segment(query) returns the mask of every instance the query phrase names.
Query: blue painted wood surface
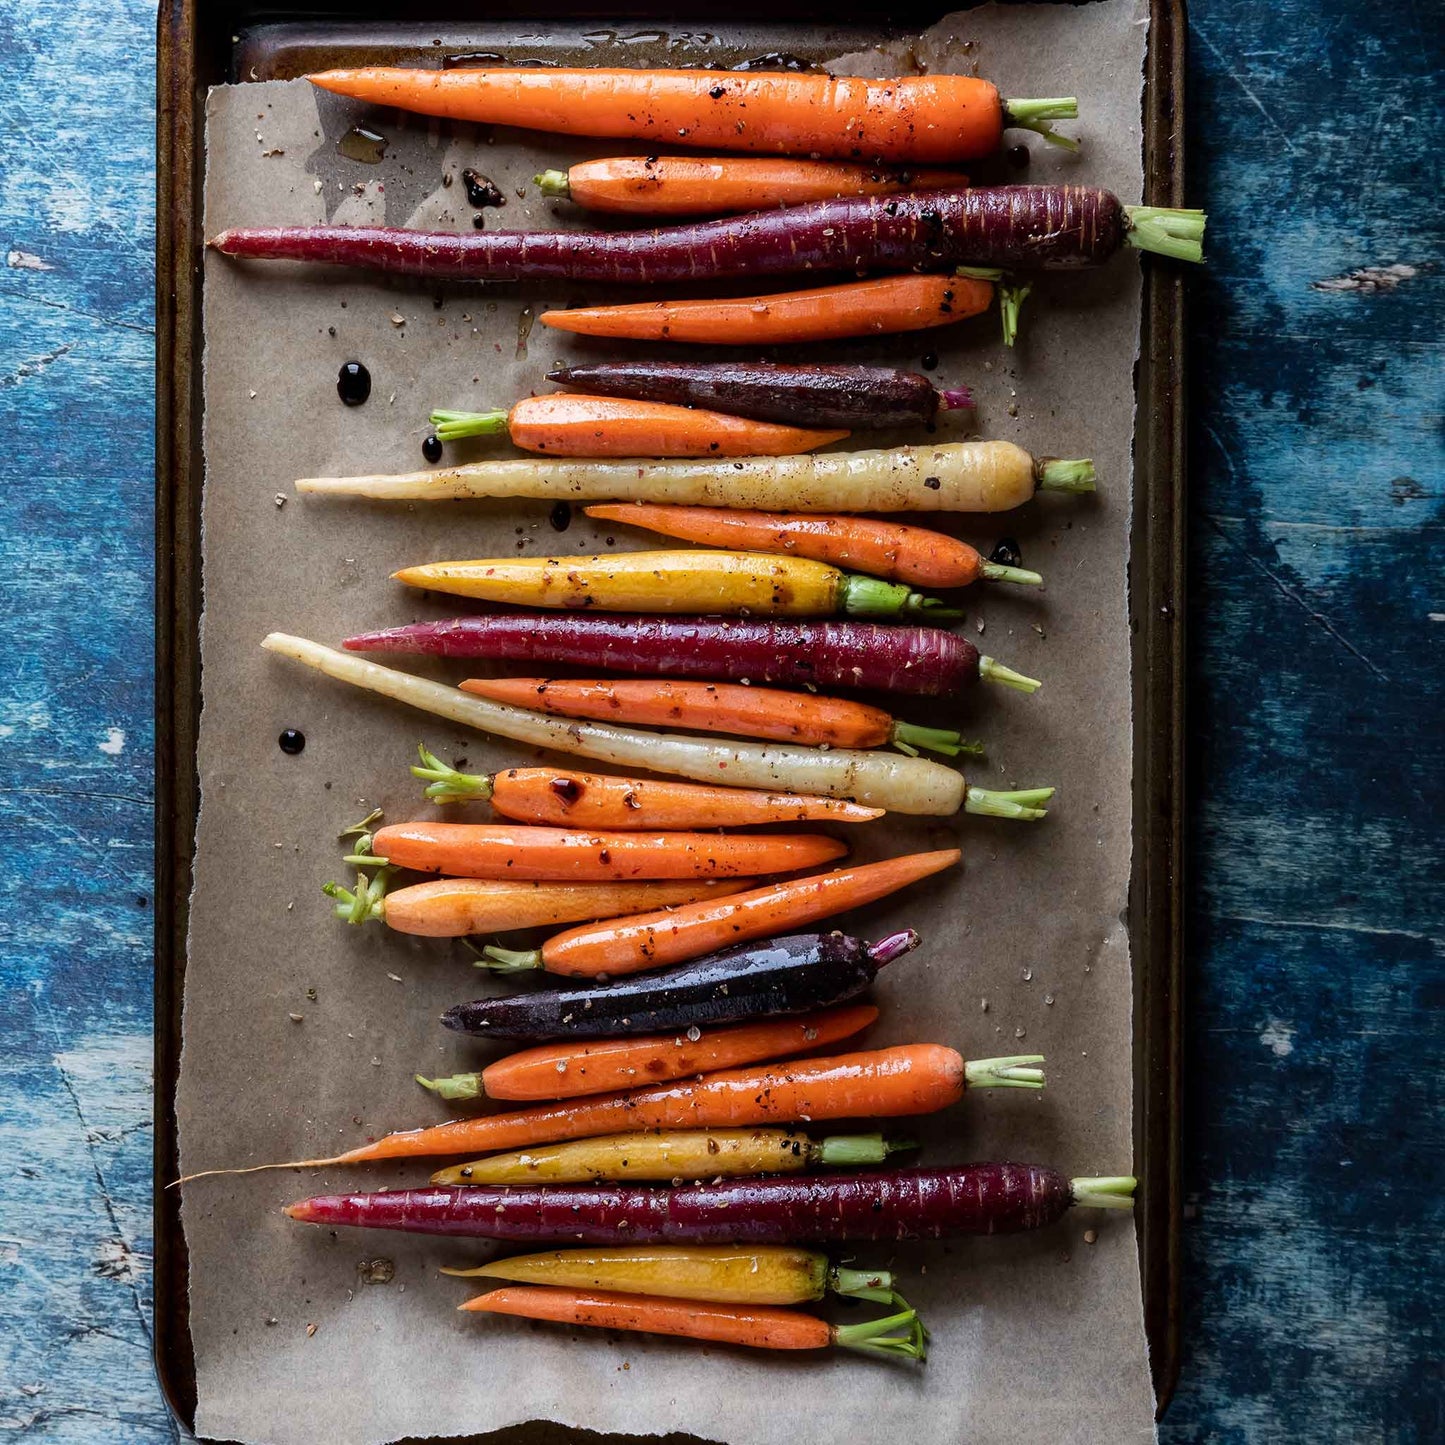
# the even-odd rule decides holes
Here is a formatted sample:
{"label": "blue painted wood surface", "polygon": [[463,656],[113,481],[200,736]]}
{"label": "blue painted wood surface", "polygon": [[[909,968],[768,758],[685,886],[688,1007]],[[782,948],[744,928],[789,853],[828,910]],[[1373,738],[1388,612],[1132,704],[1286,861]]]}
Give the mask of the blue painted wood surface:
{"label": "blue painted wood surface", "polygon": [[[1194,283],[1192,578],[1193,748],[1186,1334],[1183,1383],[1160,1435],[1173,1445],[1279,1440],[1400,1442],[1445,1438],[1442,1328],[1431,1261],[1445,1232],[1441,1006],[1445,1003],[1445,898],[1440,821],[1445,563],[1441,452],[1440,24],[1428,5],[1194,0],[1190,84],[1193,193],[1211,212],[1211,266]],[[177,1439],[149,1371],[150,1050],[153,7],[144,0],[26,0],[0,10],[0,121],[7,143],[0,192],[0,402],[5,410],[0,612],[14,640],[0,679],[0,796],[9,839],[0,905],[0,1439],[150,1442]]]}

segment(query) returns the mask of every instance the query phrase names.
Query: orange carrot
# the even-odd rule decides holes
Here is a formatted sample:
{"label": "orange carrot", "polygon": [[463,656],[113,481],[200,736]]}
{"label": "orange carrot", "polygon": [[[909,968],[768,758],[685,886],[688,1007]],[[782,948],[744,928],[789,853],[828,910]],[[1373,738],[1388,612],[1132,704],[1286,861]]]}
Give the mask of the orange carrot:
{"label": "orange carrot", "polygon": [[513,1053],[479,1071],[431,1081],[418,1075],[418,1082],[453,1101],[484,1096],[500,1100],[558,1099],[608,1092],[802,1053],[840,1041],[872,1025],[880,1011],[871,1004],[840,1006],[800,1018],[770,1020],[707,1030],[696,1041],[672,1033],[588,1042],[547,1044]]}
{"label": "orange carrot", "polygon": [[845,800],[662,780],[647,780],[552,768],[513,768],[491,775],[467,774],[445,764],[421,745],[421,766],[412,766],[413,775],[428,781],[426,798],[443,803],[489,800],[496,813],[523,822],[626,830],[730,827],[822,820],[844,823],[868,822],[884,815],[884,810],[865,807]]}
{"label": "orange carrot", "polygon": [[647,302],[543,312],[539,319],[553,329],[591,336],[747,346],[827,340],[938,327],[986,312],[995,293],[992,281],[972,276],[905,274],[793,292],[730,299]]}
{"label": "orange carrot", "polygon": [[988,561],[974,548],[957,539],[919,527],[850,515],[790,514],[720,508],[674,506],[643,503],[590,505],[584,509],[588,517],[636,526],[664,535],[712,547],[800,556],[911,585],[948,588],[965,587],[981,579],[1039,584],[1040,575]]}
{"label": "orange carrot", "polygon": [[883,168],[855,164],[781,158],[635,156],[601,159],[574,165],[567,171],[547,170],[533,178],[543,196],[567,198],[587,208],[604,212],[677,215],[734,213],[853,195],[891,194],[904,190],[968,186],[968,176],[949,170]]}
{"label": "orange carrot", "polygon": [[686,905],[677,909],[573,929],[553,936],[538,950],[523,952],[489,946],[483,951],[501,971],[510,973],[538,967],[563,975],[619,975],[669,966],[736,944],[795,930],[811,922],[873,902],[960,861],[960,850],[951,849],[899,857],[799,879],[780,881],[737,894],[727,900]]}
{"label": "orange carrot", "polygon": [[[1036,1089],[1043,1087],[1042,1056],[1018,1056],[965,1062],[955,1050],[936,1044],[916,1044],[709,1074],[647,1088],[550,1103],[504,1113],[455,1119],[441,1124],[389,1134],[334,1157],[204,1172],[208,1174],[259,1172],[266,1169],[327,1166],[403,1158],[481,1154],[608,1134],[649,1129],[699,1129],[844,1119],[891,1118],[928,1114],[958,1102],[969,1088],[1006,1087]],[[466,1178],[452,1169],[434,1174],[433,1183],[463,1184]]]}
{"label": "orange carrot", "polygon": [[446,443],[477,436],[508,435],[516,447],[533,452],[566,457],[676,457],[794,455],[848,437],[847,430],[809,429],[747,419],[722,413],[666,403],[632,399],[559,393],[524,398],[509,409],[486,412],[433,411],[429,417],[438,438]]}
{"label": "orange carrot", "polygon": [[325,889],[336,901],[337,916],[356,925],[376,918],[395,931],[428,937],[464,937],[634,914],[640,909],[654,909],[728,896],[748,886],[740,880],[596,883],[492,881],[469,878],[442,878],[387,892],[384,870],[358,883],[355,893],[332,883]]}
{"label": "orange carrot", "polygon": [[318,87],[373,104],[455,119],[598,137],[626,137],[721,150],[948,164],[996,152],[1005,127],[1028,127],[1057,140],[1043,122],[1077,114],[1073,100],[1003,100],[994,84],[974,77],[946,74],[874,78],[805,73],[579,68],[438,69],[367,67],[332,70],[307,77]]}
{"label": "orange carrot", "polygon": [[419,821],[385,826],[372,835],[374,852],[395,866],[459,877],[494,879],[587,881],[747,876],[793,871],[833,860],[847,853],[846,844],[820,835],[591,832],[539,827]]}
{"label": "orange carrot", "polygon": [[982,754],[981,746],[963,742],[958,731],[926,727],[896,720],[882,709],[866,704],[814,694],[729,683],[686,682],[667,679],[549,679],[534,677],[501,677],[463,680],[461,689],[493,700],[562,716],[687,729],[850,749],[873,749],[889,743],[912,755],[922,748],[953,756]]}
{"label": "orange carrot", "polygon": [[519,1285],[500,1288],[467,1301],[458,1309],[575,1325],[667,1335],[775,1350],[814,1350],[836,1346],[868,1353],[924,1358],[927,1337],[914,1311],[908,1308],[883,1318],[838,1327],[800,1311],[765,1305],[731,1305],[570,1288]]}

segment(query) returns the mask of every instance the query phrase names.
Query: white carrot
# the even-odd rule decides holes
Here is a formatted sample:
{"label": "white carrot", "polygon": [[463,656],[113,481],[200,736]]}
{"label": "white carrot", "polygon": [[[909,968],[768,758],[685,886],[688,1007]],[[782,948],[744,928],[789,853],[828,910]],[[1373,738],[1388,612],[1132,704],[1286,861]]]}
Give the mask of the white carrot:
{"label": "white carrot", "polygon": [[587,502],[617,500],[800,512],[944,511],[983,513],[1005,511],[1031,500],[1037,488],[1076,492],[1094,490],[1093,463],[1038,458],[1005,440],[877,450],[719,460],[492,460],[410,474],[298,479],[297,492],[387,500],[424,501],[488,498],[525,498]]}

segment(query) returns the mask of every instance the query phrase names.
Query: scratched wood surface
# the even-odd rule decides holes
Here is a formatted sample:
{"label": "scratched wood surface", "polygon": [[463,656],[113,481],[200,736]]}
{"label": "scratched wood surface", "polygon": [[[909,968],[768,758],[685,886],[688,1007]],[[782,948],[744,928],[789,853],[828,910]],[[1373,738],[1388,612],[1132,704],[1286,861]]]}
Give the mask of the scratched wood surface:
{"label": "scratched wood surface", "polygon": [[[1440,820],[1445,562],[1441,453],[1440,10],[1414,0],[1386,9],[1357,0],[1194,0],[1190,88],[1193,194],[1211,213],[1211,268],[1195,282],[1192,471],[1193,786],[1185,1372],[1160,1436],[1171,1445],[1350,1440],[1398,1445],[1445,1437],[1437,1252],[1444,1228],[1445,898]],[[15,641],[0,677],[0,810],[9,838],[0,904],[0,1439],[150,1444],[179,1438],[150,1375],[151,550],[154,10],[148,0],[26,0],[0,9],[0,258],[0,404],[7,416],[1,457],[0,614]]]}

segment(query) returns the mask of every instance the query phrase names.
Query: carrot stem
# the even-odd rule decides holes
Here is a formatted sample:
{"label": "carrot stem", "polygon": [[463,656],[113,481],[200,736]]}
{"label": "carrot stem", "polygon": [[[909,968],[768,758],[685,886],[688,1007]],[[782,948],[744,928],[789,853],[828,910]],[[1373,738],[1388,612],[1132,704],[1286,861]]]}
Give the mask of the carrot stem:
{"label": "carrot stem", "polygon": [[486,968],[500,975],[529,972],[543,967],[541,950],[509,950],[496,945],[485,945],[473,962],[473,967]]}
{"label": "carrot stem", "polygon": [[355,891],[349,890],[334,882],[323,885],[323,893],[336,901],[336,916],[347,923],[359,925],[369,921],[383,919],[385,914],[384,898],[391,878],[398,870],[384,865],[370,878],[363,872],[359,872]]}
{"label": "carrot stem", "polygon": [[[1045,1085],[1044,1070],[1035,1066],[1044,1063],[1043,1055],[1011,1056],[967,1062],[963,1065],[968,1088],[1015,1088],[1042,1089]],[[1080,1184],[1096,1185],[1099,1181],[1081,1179]]]}
{"label": "carrot stem", "polygon": [[940,404],[946,409],[973,409],[976,404],[971,388],[965,386],[940,390],[938,394]]}
{"label": "carrot stem", "polygon": [[433,427],[435,435],[443,442],[450,442],[472,437],[505,435],[508,430],[509,412],[505,409],[477,412],[437,409],[429,413],[429,422]]}
{"label": "carrot stem", "polygon": [[950,607],[941,599],[911,590],[906,586],[859,574],[843,573],[839,580],[839,611],[850,616],[862,617],[879,616],[918,618],[936,622],[957,620],[964,615],[961,610]]}
{"label": "carrot stem", "polygon": [[980,656],[978,667],[978,673],[981,679],[988,681],[1030,694],[1038,690],[1043,684],[1038,680],[1030,678],[998,662],[990,656]]}
{"label": "carrot stem", "polygon": [[410,770],[413,776],[428,781],[424,794],[429,800],[440,803],[490,799],[493,790],[491,777],[485,775],[464,773],[446,764],[429,751],[424,744],[418,744],[421,766],[413,765]]}
{"label": "carrot stem", "polygon": [[896,1314],[851,1325],[835,1327],[833,1333],[834,1343],[840,1347],[862,1352],[905,1357],[922,1361],[927,1355],[927,1333],[914,1309],[906,1309]]}
{"label": "carrot stem", "polygon": [[566,199],[570,197],[570,188],[569,175],[567,171],[555,169],[548,169],[534,175],[533,183],[542,197],[551,198]]}
{"label": "carrot stem", "polygon": [[888,740],[898,750],[910,756],[918,756],[920,750],[928,750],[952,757],[963,755],[971,757],[983,757],[986,751],[981,741],[965,742],[957,731],[929,727],[895,720]]}
{"label": "carrot stem", "polygon": [[1093,460],[1046,458],[1035,462],[1035,478],[1039,488],[1077,494],[1096,491]]}
{"label": "carrot stem", "polygon": [[1033,286],[1027,282],[1023,284],[1000,284],[997,288],[999,298],[1003,341],[1006,347],[1014,347],[1017,336],[1020,314],[1023,303],[1031,292]]}
{"label": "carrot stem", "polygon": [[1134,1191],[1138,1180],[1130,1176],[1113,1176],[1109,1177],[1077,1177],[1070,1181],[1073,1202],[1078,1206],[1095,1208],[1123,1210],[1132,1208]]}
{"label": "carrot stem", "polygon": [[1138,206],[1125,206],[1126,228],[1125,240],[1138,249],[1159,253],[1180,260],[1197,263],[1203,262],[1202,244],[1206,223],[1206,213],[1200,210]]}
{"label": "carrot stem", "polygon": [[1047,810],[1039,805],[1054,796],[1055,788],[1046,788],[1025,790],[999,791],[970,787],[966,789],[965,811],[978,815],[1026,821],[1036,821],[1047,816]]}
{"label": "carrot stem", "polygon": [[414,1076],[416,1082],[444,1099],[449,1101],[472,1100],[483,1096],[483,1092],[480,1073],[470,1072],[434,1079],[430,1079],[418,1074]]}
{"label": "carrot stem", "polygon": [[892,1305],[896,1307],[907,1306],[895,1289],[893,1275],[888,1271],[867,1271],[848,1268],[840,1265],[831,1267],[828,1272],[828,1289],[842,1297],[851,1297]]}
{"label": "carrot stem", "polygon": [[983,560],[980,564],[980,575],[986,580],[1036,586],[1042,584],[1044,579],[1041,574],[1025,569]]}
{"label": "carrot stem", "polygon": [[878,1133],[863,1135],[845,1135],[827,1136],[816,1145],[815,1162],[826,1166],[853,1167],[880,1164],[891,1154],[916,1150],[922,1147],[917,1139],[905,1136],[891,1137]]}
{"label": "carrot stem", "polygon": [[1005,128],[1030,129],[1049,142],[1072,152],[1079,151],[1079,142],[1053,130],[1045,122],[1058,119],[1076,119],[1078,115],[1078,101],[1073,97],[1005,100],[1003,108]]}

